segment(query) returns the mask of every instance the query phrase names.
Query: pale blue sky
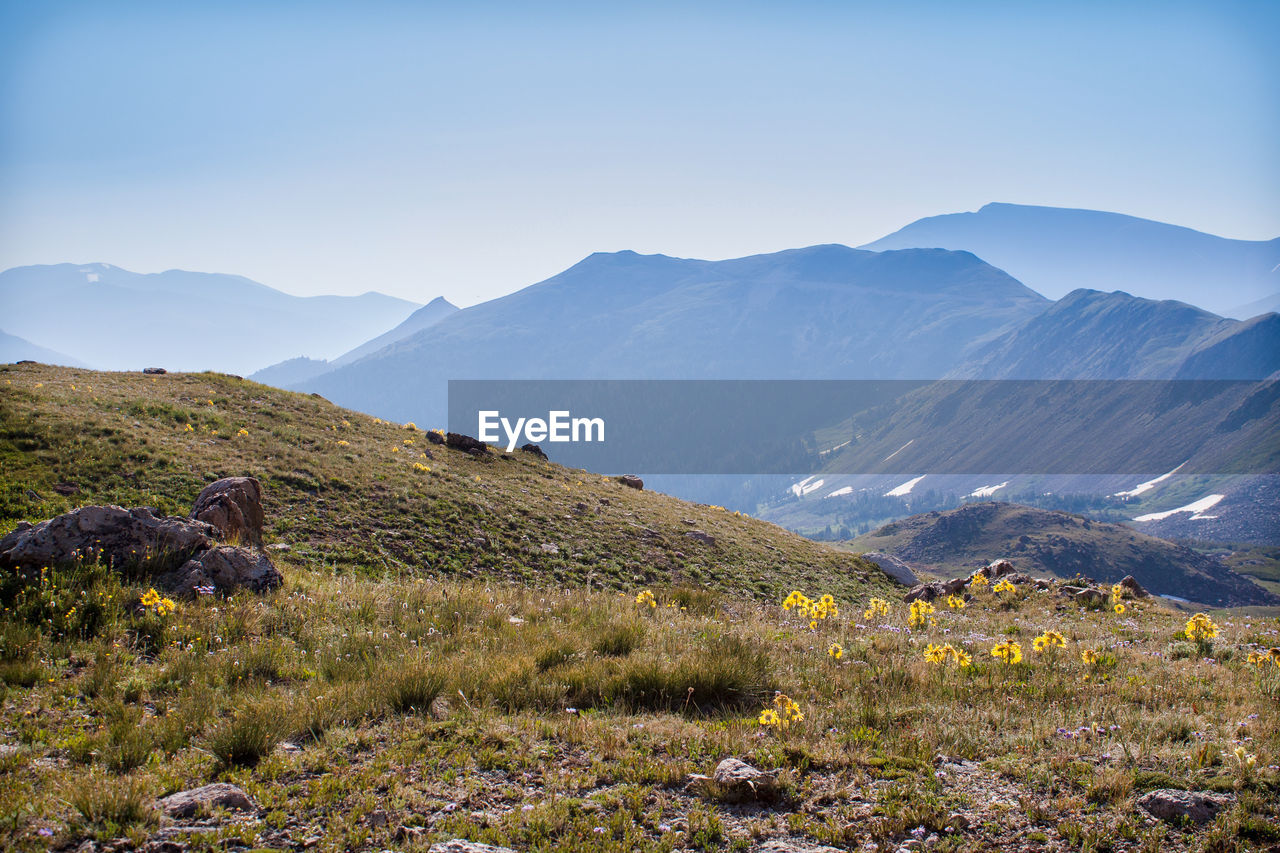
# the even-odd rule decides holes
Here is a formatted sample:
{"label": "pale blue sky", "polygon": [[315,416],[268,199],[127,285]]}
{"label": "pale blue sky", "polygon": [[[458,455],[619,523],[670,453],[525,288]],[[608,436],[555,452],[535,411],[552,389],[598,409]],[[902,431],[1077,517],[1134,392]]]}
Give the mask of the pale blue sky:
{"label": "pale blue sky", "polygon": [[553,275],[593,251],[624,249],[717,259],[825,242],[865,243],[922,216],[967,210],[995,201],[1114,210],[1244,239],[1280,237],[1280,2],[1026,2],[550,3],[52,2],[0,4],[0,269],[21,264],[102,261],[144,272],[173,268],[239,273],[292,293],[353,293],[374,289],[423,301],[439,294],[465,306]]}

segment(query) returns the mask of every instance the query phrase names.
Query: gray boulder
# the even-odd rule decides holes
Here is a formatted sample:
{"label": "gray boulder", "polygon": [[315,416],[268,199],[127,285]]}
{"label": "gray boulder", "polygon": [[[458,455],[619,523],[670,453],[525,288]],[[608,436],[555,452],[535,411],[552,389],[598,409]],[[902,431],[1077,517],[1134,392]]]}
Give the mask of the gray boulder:
{"label": "gray boulder", "polygon": [[280,586],[283,580],[280,573],[265,554],[245,548],[230,546],[218,546],[197,555],[176,569],[157,578],[157,584],[182,595],[195,595],[197,587],[213,587],[216,592],[227,593],[243,588],[258,592],[264,592]]}
{"label": "gray boulder", "polygon": [[110,505],[82,507],[38,524],[21,523],[0,541],[0,567],[36,571],[43,567],[97,559],[114,568],[138,568],[147,574],[163,571],[184,562],[195,554],[213,546],[218,530],[205,522],[173,517],[157,517],[152,509],[143,507],[128,509]]}
{"label": "gray boulder", "polygon": [[169,816],[175,818],[190,818],[199,812],[219,808],[235,811],[256,811],[256,806],[243,790],[237,786],[225,783],[216,783],[173,794],[158,801],[159,807]]}
{"label": "gray boulder", "polygon": [[1206,823],[1214,819],[1219,812],[1230,804],[1231,798],[1227,796],[1173,789],[1156,789],[1142,796],[1138,801],[1139,806],[1153,816],[1162,820],[1176,823],[1186,818],[1197,824]]}
{"label": "gray boulder", "polygon": [[863,558],[878,565],[883,572],[887,575],[903,585],[909,587],[918,585],[920,581],[911,568],[906,562],[894,556],[881,552],[870,552],[863,555]]}
{"label": "gray boulder", "polygon": [[235,544],[261,546],[264,517],[261,501],[262,494],[260,482],[254,477],[229,477],[215,481],[204,488],[196,499],[191,514],[192,518],[212,525],[219,530],[223,540]]}

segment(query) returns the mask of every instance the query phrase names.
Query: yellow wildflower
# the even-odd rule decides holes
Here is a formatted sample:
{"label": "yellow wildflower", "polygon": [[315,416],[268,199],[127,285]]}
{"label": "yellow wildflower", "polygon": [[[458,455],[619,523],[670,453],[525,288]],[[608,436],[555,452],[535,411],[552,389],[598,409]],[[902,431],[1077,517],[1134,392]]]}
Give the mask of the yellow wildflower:
{"label": "yellow wildflower", "polygon": [[935,608],[931,603],[921,600],[915,600],[911,604],[908,623],[911,628],[923,628],[929,621],[929,615],[935,612]]}
{"label": "yellow wildflower", "polygon": [[981,587],[987,586],[989,582],[985,575],[977,572],[970,580],[968,586],[972,589],[976,590]]}
{"label": "yellow wildflower", "polygon": [[864,618],[870,619],[887,616],[890,611],[890,605],[885,599],[874,597],[870,599],[868,608],[864,612]]}
{"label": "yellow wildflower", "polygon": [[1194,640],[1215,638],[1218,634],[1219,628],[1206,613],[1197,613],[1187,622],[1184,631],[1187,637]]}
{"label": "yellow wildflower", "polygon": [[646,604],[652,608],[656,608],[656,599],[652,592],[648,590],[643,590],[638,593],[635,600],[637,604],[643,605]]}
{"label": "yellow wildflower", "polygon": [[1020,662],[1023,656],[1021,646],[1016,642],[1011,640],[995,645],[991,651],[992,656],[1002,660],[1005,664],[1015,664]]}
{"label": "yellow wildflower", "polygon": [[1113,604],[1113,611],[1117,614],[1123,614],[1126,609],[1124,605],[1118,601]]}
{"label": "yellow wildflower", "polygon": [[999,594],[1012,593],[1016,591],[1016,586],[1005,578],[996,584],[993,588],[993,592]]}
{"label": "yellow wildflower", "polygon": [[967,604],[963,597],[953,594],[948,596],[947,603],[949,608],[957,610],[964,609]]}
{"label": "yellow wildflower", "polygon": [[842,658],[844,653],[843,647],[838,643],[832,643],[827,650],[827,655],[833,659],[838,660]]}

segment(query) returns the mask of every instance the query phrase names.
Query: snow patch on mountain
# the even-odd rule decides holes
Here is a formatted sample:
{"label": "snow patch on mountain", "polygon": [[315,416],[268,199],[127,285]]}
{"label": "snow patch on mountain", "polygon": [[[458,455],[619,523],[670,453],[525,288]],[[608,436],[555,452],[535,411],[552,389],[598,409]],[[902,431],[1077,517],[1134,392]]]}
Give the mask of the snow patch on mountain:
{"label": "snow patch on mountain", "polygon": [[925,478],[926,475],[922,475],[906,482],[885,493],[884,497],[900,497],[911,493],[914,487]]}
{"label": "snow patch on mountain", "polygon": [[1223,499],[1224,495],[1220,494],[1211,494],[1197,501],[1178,508],[1166,511],[1146,514],[1135,518],[1134,521],[1138,522],[1159,521],[1179,513],[1188,512],[1193,513],[1189,520],[1203,520],[1216,518],[1216,516],[1203,515],[1205,511],[1210,509]]}

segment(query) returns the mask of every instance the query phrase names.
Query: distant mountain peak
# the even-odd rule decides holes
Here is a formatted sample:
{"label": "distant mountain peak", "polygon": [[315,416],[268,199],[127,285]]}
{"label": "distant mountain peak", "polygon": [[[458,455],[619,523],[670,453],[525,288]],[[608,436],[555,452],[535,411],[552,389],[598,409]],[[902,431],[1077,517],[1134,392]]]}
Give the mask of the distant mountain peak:
{"label": "distant mountain peak", "polygon": [[1054,299],[1081,287],[1105,291],[1123,291],[1147,299],[1180,301],[1226,316],[1280,291],[1280,238],[1269,241],[1230,240],[1189,228],[1123,214],[1095,210],[990,202],[975,212],[947,214],[923,218],[861,248],[879,251],[910,248],[942,248],[969,251],[1044,295]]}

